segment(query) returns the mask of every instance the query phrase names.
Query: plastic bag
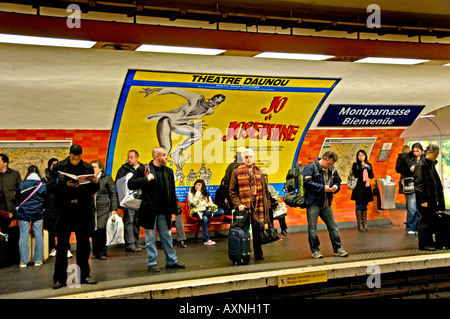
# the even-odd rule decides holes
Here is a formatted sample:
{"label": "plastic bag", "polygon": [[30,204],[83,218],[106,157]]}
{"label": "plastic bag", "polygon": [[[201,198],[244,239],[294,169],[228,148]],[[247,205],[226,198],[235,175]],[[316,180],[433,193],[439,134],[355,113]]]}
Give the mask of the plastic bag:
{"label": "plastic bag", "polygon": [[107,239],[106,244],[107,246],[121,244],[125,243],[124,236],[124,227],[122,218],[117,214],[115,213],[109,217],[107,223],[106,227]]}

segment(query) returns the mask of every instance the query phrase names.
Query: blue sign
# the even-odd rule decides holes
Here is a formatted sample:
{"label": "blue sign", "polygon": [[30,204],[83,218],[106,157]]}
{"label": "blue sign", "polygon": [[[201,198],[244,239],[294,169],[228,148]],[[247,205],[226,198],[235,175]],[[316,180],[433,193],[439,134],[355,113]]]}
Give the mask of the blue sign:
{"label": "blue sign", "polygon": [[380,127],[399,127],[410,126],[417,118],[425,106],[423,105],[362,105],[340,104],[330,104],[321,119],[318,125],[320,127]]}

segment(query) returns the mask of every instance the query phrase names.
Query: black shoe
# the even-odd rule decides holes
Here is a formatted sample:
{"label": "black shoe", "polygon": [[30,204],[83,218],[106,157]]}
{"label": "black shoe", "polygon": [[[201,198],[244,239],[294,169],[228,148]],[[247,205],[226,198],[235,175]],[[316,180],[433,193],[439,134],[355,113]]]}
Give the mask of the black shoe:
{"label": "black shoe", "polygon": [[107,257],[102,255],[98,255],[94,257],[95,259],[106,260],[107,258]]}
{"label": "black shoe", "polygon": [[53,285],[53,289],[57,289],[61,288],[65,286],[65,283],[61,281],[55,281]]}
{"label": "black shoe", "polygon": [[81,284],[83,284],[94,285],[98,283],[99,282],[94,280],[90,277],[85,278],[84,280],[82,280]]}
{"label": "black shoe", "polygon": [[136,247],[135,246],[131,248],[126,248],[125,251],[128,252],[138,252],[142,251],[142,248]]}
{"label": "black shoe", "polygon": [[153,266],[148,266],[148,271],[156,272],[160,272],[161,271],[159,267],[156,265],[151,265]]}
{"label": "black shoe", "polygon": [[181,248],[187,248],[186,243],[185,245],[185,241],[180,241],[179,244]]}
{"label": "black shoe", "polygon": [[176,263],[172,265],[166,265],[166,269],[182,269],[186,268],[185,265],[186,264],[182,264]]}
{"label": "black shoe", "polygon": [[255,256],[255,260],[264,260],[264,258],[261,254],[260,256]]}
{"label": "black shoe", "polygon": [[288,230],[282,230],[281,232],[281,236],[282,235],[286,237],[290,236],[288,235],[290,234],[286,231]]}

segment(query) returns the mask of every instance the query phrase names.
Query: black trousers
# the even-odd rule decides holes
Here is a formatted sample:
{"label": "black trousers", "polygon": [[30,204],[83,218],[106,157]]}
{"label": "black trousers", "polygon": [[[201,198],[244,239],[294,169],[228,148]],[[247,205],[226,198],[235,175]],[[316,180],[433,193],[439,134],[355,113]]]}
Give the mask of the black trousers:
{"label": "black trousers", "polygon": [[92,244],[93,254],[95,257],[102,256],[107,256],[107,249],[106,244],[107,238],[106,233],[106,229],[98,229],[94,231],[92,239]]}
{"label": "black trousers", "polygon": [[259,222],[252,221],[252,225],[253,245],[253,250],[255,258],[262,258],[263,256],[262,246],[261,241],[261,235],[260,235],[262,227],[264,227],[264,224]]}
{"label": "black trousers", "polygon": [[[66,230],[62,230],[58,232],[57,241],[57,250],[53,280],[65,283],[67,279],[68,264],[67,253],[67,248],[70,244],[70,238],[72,231],[68,229]],[[90,246],[90,238],[88,230],[82,229],[77,229],[75,232],[77,244],[76,253],[76,263],[78,267],[77,271],[79,271],[80,279],[81,281],[90,276],[89,258],[91,249]]]}

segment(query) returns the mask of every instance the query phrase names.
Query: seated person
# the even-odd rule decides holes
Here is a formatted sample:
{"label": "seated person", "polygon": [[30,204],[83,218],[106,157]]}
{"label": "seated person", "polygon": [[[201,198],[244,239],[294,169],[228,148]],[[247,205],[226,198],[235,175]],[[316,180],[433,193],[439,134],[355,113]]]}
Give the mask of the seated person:
{"label": "seated person", "polygon": [[231,216],[232,214],[232,207],[228,198],[228,190],[224,185],[224,179],[222,179],[221,184],[216,191],[215,196],[215,202],[219,209],[223,209],[224,215]]}
{"label": "seated person", "polygon": [[223,209],[218,209],[211,199],[206,189],[206,185],[203,180],[199,179],[194,184],[191,188],[188,194],[188,203],[191,208],[190,214],[197,213],[202,220],[202,228],[204,245],[215,245],[216,243],[209,238],[208,231],[208,217],[223,215]]}

